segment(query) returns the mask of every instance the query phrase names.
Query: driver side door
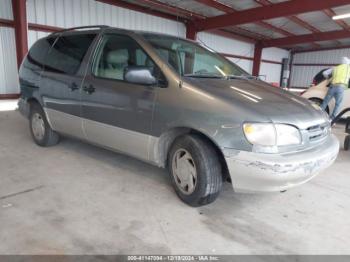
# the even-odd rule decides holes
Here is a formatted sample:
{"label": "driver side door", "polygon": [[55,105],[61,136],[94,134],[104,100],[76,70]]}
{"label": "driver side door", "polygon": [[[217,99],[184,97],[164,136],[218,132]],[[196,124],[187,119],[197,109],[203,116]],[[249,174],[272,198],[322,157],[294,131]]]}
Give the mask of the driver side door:
{"label": "driver side door", "polygon": [[105,34],[101,39],[98,46],[91,65],[91,70],[86,76],[83,83],[81,99],[82,103],[83,128],[87,140],[94,143],[135,157],[144,160],[148,160],[148,147],[151,136],[152,124],[152,117],[156,98],[157,86],[137,84],[127,82],[124,78],[124,72],[129,67],[148,67],[152,72],[156,72],[156,65],[134,39],[127,35],[121,34]]}

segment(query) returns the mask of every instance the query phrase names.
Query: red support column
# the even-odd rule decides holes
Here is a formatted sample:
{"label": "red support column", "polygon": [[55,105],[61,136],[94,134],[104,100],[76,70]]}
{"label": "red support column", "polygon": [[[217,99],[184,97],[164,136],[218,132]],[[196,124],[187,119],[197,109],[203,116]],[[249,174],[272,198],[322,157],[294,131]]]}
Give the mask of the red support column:
{"label": "red support column", "polygon": [[262,45],[260,43],[256,43],[258,44],[255,44],[254,54],[253,65],[252,75],[257,76],[259,75],[261,61],[262,53]]}
{"label": "red support column", "polygon": [[27,38],[28,32],[28,28],[26,10],[26,0],[12,0],[12,5],[14,21],[15,34],[16,44],[17,62],[18,68],[19,68],[23,59],[27,53],[28,51],[28,42]]}
{"label": "red support column", "polygon": [[196,40],[197,33],[195,25],[191,22],[189,22],[186,26],[186,37],[187,39]]}

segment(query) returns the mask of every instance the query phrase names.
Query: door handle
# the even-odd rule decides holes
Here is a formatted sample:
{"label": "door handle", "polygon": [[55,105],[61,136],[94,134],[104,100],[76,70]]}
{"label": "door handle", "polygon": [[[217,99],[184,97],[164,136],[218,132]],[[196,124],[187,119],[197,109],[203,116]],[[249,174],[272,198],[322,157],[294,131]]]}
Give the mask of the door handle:
{"label": "door handle", "polygon": [[79,89],[78,85],[74,82],[72,84],[67,87],[72,91],[76,91],[75,90]]}
{"label": "door handle", "polygon": [[83,91],[87,93],[87,94],[91,94],[91,93],[95,92],[95,88],[91,85],[87,86],[85,86],[83,87]]}

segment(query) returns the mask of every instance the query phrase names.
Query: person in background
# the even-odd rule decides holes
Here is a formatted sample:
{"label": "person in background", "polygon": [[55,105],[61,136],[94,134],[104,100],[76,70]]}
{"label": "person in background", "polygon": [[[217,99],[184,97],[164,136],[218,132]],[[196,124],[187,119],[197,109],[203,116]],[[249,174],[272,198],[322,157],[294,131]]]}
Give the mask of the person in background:
{"label": "person in background", "polygon": [[343,99],[344,89],[348,88],[349,81],[350,77],[350,59],[343,56],[341,64],[333,68],[331,68],[323,72],[323,76],[326,78],[331,78],[331,82],[330,86],[321,106],[324,111],[330,101],[334,96],[335,102],[335,106],[333,112],[329,112],[331,120],[335,118],[339,112],[340,107]]}

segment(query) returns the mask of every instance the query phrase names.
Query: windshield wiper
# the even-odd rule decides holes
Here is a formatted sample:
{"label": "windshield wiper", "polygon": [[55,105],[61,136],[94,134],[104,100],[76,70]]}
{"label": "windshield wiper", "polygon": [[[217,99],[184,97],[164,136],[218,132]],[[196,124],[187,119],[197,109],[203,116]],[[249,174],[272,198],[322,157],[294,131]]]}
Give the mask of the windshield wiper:
{"label": "windshield wiper", "polygon": [[187,77],[203,78],[226,78],[223,76],[216,75],[204,74],[185,74],[182,76]]}
{"label": "windshield wiper", "polygon": [[255,80],[259,79],[255,76],[249,75],[230,75],[226,76],[227,78],[228,79],[247,79]]}

